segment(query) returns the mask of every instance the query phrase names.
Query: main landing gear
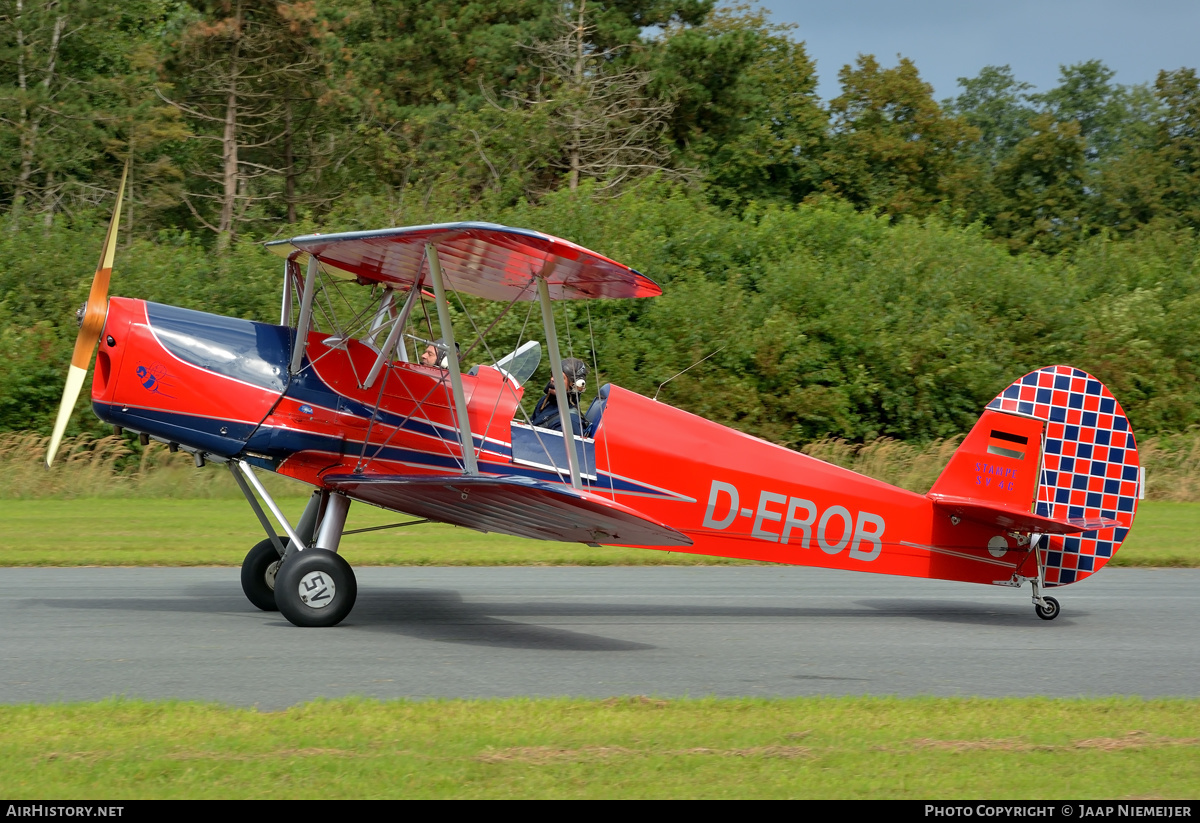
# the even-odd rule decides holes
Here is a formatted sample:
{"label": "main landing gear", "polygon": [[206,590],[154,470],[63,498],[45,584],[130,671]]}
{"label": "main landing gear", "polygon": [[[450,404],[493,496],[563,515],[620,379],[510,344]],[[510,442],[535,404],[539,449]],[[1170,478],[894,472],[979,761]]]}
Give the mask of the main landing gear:
{"label": "main landing gear", "polygon": [[272,539],[265,539],[254,546],[246,556],[241,569],[241,584],[247,599],[255,606],[264,611],[277,611],[275,592],[275,585],[282,558]]}
{"label": "main landing gear", "polygon": [[318,549],[293,554],[284,564],[276,580],[276,599],[280,612],[294,625],[308,627],[324,627],[339,624],[353,608],[357,594],[356,578],[349,564],[340,556],[330,551]]}
{"label": "main landing gear", "polygon": [[[241,576],[243,590],[251,604],[265,611],[277,610],[296,626],[321,627],[337,625],[351,612],[357,598],[357,583],[352,567],[337,553],[350,503],[347,497],[325,491],[314,491],[294,531],[247,464],[231,460],[230,469],[269,537],[252,548],[243,562]],[[251,483],[287,533],[287,538],[278,537],[246,481]]]}

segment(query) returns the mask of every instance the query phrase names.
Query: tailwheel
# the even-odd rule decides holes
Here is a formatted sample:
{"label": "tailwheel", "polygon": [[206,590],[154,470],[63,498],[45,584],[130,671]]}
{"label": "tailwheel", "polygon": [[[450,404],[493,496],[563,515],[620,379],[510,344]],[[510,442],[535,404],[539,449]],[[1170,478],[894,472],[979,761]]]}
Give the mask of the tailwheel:
{"label": "tailwheel", "polygon": [[1058,601],[1052,597],[1046,596],[1041,598],[1045,606],[1035,603],[1035,610],[1039,618],[1046,620],[1053,620],[1060,614],[1060,606]]}
{"label": "tailwheel", "polygon": [[246,556],[241,569],[241,582],[244,593],[252,604],[263,611],[277,611],[275,592],[276,577],[281,563],[281,558],[271,539],[265,539],[253,547]]}
{"label": "tailwheel", "polygon": [[311,549],[292,554],[280,569],[275,581],[275,600],[280,612],[293,624],[304,627],[325,627],[337,625],[351,612],[357,596],[357,583],[351,566],[340,556],[330,551],[319,549]]}

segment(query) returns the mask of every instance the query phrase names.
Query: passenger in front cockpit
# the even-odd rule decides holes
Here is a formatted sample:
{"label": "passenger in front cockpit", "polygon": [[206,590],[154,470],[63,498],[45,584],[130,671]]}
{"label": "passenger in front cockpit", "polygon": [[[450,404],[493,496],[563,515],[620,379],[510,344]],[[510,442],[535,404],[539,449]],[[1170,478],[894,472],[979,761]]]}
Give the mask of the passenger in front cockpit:
{"label": "passenger in front cockpit", "polygon": [[[572,356],[562,360],[564,381],[567,387],[567,404],[573,432],[581,437],[583,433],[582,415],[579,408],[581,395],[585,387],[588,368],[585,362]],[[530,420],[532,425],[562,432],[563,428],[558,406],[554,381],[550,380],[542,398],[538,401]]]}

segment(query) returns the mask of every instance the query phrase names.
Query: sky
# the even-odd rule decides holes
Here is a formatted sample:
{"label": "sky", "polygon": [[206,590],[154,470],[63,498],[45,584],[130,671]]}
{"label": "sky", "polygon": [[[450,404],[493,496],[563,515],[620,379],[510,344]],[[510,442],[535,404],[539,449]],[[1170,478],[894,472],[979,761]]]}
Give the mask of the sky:
{"label": "sky", "polygon": [[897,53],[912,60],[939,100],[958,94],[957,77],[975,77],[984,66],[1008,64],[1017,79],[1045,91],[1057,85],[1060,65],[1099,59],[1117,73],[1113,82],[1128,85],[1152,83],[1160,69],[1200,68],[1200,0],[917,0],[759,0],[773,22],[799,24],[791,36],[806,43],[808,55],[816,60],[821,96],[828,99],[839,94],[838,71],[860,53],[874,54],[885,68],[897,64]]}

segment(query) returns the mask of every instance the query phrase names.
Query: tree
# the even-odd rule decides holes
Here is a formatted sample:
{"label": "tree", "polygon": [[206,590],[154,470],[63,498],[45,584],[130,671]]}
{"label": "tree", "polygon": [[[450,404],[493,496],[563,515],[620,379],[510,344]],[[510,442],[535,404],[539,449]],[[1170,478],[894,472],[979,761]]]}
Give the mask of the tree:
{"label": "tree", "polygon": [[294,221],[296,108],[314,105],[323,72],[311,15],[297,6],[265,0],[197,0],[191,15],[183,19],[171,54],[163,65],[169,84],[158,94],[182,112],[192,128],[194,145],[189,154],[189,189],[182,198],[196,220],[216,234],[218,250],[228,249],[251,207],[279,197],[264,184],[269,175],[284,179],[288,216]]}
{"label": "tree", "polygon": [[932,97],[932,87],[920,79],[917,69],[909,59],[903,57],[895,68],[883,69],[873,55],[860,55],[854,68],[847,64],[839,73],[843,93],[828,104],[832,118],[832,134],[822,163],[828,189],[858,205],[895,216],[929,214],[940,201],[960,199],[967,174],[961,155],[965,146],[978,138],[978,131],[960,119],[944,113]]}
{"label": "tree", "polygon": [[[354,118],[355,139],[364,150],[346,158],[357,183],[356,197],[387,204],[387,214],[399,215],[418,202],[420,212],[467,202],[508,203],[592,176],[604,181],[670,164],[630,159],[654,147],[655,111],[671,102],[645,83],[659,45],[642,37],[645,27],[698,23],[711,8],[713,0],[502,0],[451,4],[441,0],[364,0],[321,4],[331,27],[329,52],[339,101]],[[599,145],[616,146],[616,135],[635,138],[620,160],[594,158],[595,168],[571,173],[571,151],[579,162]],[[614,106],[606,117],[599,98],[624,94],[634,103],[632,107]],[[575,66],[581,44],[585,65],[581,80]],[[603,166],[626,168],[610,179]],[[582,34],[575,34],[580,13],[585,17]],[[572,106],[580,119],[573,125]]]}
{"label": "tree", "polygon": [[65,8],[56,0],[39,3],[14,0],[11,11],[3,16],[12,40],[6,44],[5,65],[11,71],[15,70],[14,85],[6,96],[8,112],[4,122],[16,136],[16,151],[8,156],[16,158],[15,178],[12,182],[11,229],[17,228],[27,200],[34,191],[36,173],[49,174],[53,186],[53,172],[44,169],[41,162],[47,153],[45,146],[47,136],[43,128],[53,111],[51,107],[62,85],[58,65],[64,34],[70,37],[74,32],[67,30],[68,20]]}
{"label": "tree", "polygon": [[162,125],[161,112],[141,107],[150,88],[153,60],[147,58],[148,48],[165,14],[162,0],[134,0],[118,5],[82,0],[0,0],[0,201],[7,200],[11,229],[17,230],[24,215],[40,212],[47,225],[60,210],[92,205],[105,196],[120,162],[105,161],[106,154],[124,154],[137,129],[141,130],[140,144],[145,149],[150,143],[146,136]]}
{"label": "tree", "polygon": [[361,117],[387,127],[404,116],[406,109],[440,103],[454,104],[480,95],[480,84],[494,88],[504,88],[528,72],[520,44],[549,34],[556,5],[548,0],[500,0],[451,3],[439,0],[341,0],[322,3],[322,14],[330,21],[335,44],[330,56],[341,89],[361,111]]}
{"label": "tree", "polygon": [[592,44],[598,28],[590,21],[587,0],[577,0],[569,17],[564,15],[557,20],[557,36],[549,40],[536,40],[527,47],[532,62],[540,75],[531,97],[511,90],[508,95],[526,115],[542,125],[543,160],[548,168],[566,177],[568,189],[575,191],[584,177],[599,181],[600,190],[616,187],[627,180],[657,173],[674,174],[669,165],[669,154],[662,138],[672,106],[670,102],[649,94],[650,73],[634,65],[622,65],[618,60],[632,45],[616,45],[601,49]]}
{"label": "tree", "polygon": [[819,160],[828,120],[816,92],[816,71],[803,46],[788,36],[792,27],[769,24],[762,13],[720,10],[699,26],[668,29],[654,62],[658,93],[676,101],[669,134],[680,163],[697,167],[704,172],[714,199],[724,204],[741,205],[751,200],[797,202],[815,190],[820,180]]}
{"label": "tree", "polygon": [[1127,118],[1120,128],[1122,138],[1109,156],[1092,163],[1093,173],[1089,180],[1091,220],[1096,224],[1125,234],[1151,224],[1167,227],[1200,226],[1200,136],[1200,100],[1194,69],[1181,69],[1174,72],[1161,71],[1152,91],[1143,87],[1126,90]]}
{"label": "tree", "polygon": [[1033,86],[1015,79],[1009,65],[999,66],[985,66],[975,78],[960,77],[957,81],[962,90],[956,98],[948,99],[942,106],[947,113],[958,117],[979,131],[979,139],[975,146],[978,153],[990,168],[1008,156],[1014,147],[1031,132],[1031,122],[1038,112],[1031,103]]}
{"label": "tree", "polygon": [[1200,81],[1194,68],[1182,68],[1175,71],[1160,71],[1155,84],[1155,93],[1164,108],[1156,129],[1155,157],[1162,165],[1164,180],[1163,202],[1181,224],[1200,230]]}
{"label": "tree", "polygon": [[1051,253],[1073,246],[1084,235],[1086,144],[1077,121],[1058,122],[1050,114],[1043,114],[1031,121],[1032,134],[1017,144],[1010,156],[996,168],[994,179],[999,199],[992,227],[995,233],[1005,238],[1013,251],[1032,248]]}
{"label": "tree", "polygon": [[1097,60],[1060,67],[1060,84],[1044,94],[1034,95],[1030,98],[1041,104],[1043,111],[1061,122],[1076,121],[1079,125],[1079,134],[1087,144],[1087,155],[1090,160],[1111,156],[1121,141],[1129,116],[1129,92],[1123,87],[1110,83],[1116,73]]}

